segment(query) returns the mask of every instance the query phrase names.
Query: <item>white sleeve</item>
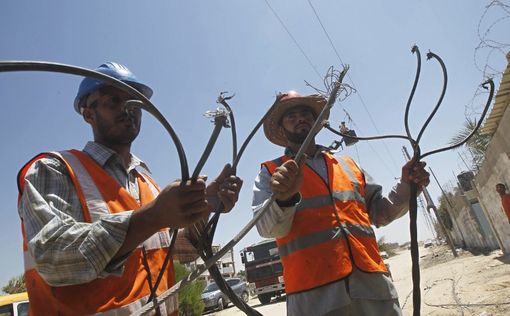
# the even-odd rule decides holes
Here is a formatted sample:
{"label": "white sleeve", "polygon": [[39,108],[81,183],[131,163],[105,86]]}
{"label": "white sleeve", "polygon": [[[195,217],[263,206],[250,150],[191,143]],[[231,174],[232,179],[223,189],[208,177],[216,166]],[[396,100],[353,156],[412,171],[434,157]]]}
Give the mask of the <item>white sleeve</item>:
{"label": "white sleeve", "polygon": [[[269,207],[269,208],[259,220],[256,225],[259,233],[262,237],[269,238],[277,238],[282,237],[288,234],[291,228],[294,216],[296,210],[296,206],[285,207],[281,207],[274,201]],[[272,193],[269,185],[271,176],[268,170],[263,166],[258,176],[256,177],[253,189],[254,194],[253,195],[252,208],[255,215],[267,204]]]}

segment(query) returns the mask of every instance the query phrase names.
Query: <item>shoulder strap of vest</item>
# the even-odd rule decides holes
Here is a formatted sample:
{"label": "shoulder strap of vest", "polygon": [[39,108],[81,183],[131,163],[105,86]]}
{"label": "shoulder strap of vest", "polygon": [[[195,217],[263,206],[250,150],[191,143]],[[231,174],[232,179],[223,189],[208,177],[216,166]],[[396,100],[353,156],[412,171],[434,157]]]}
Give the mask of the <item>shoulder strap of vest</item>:
{"label": "shoulder strap of vest", "polygon": [[261,164],[261,168],[264,167],[267,169],[270,174],[274,173],[275,169],[280,166],[290,158],[285,155],[270,161],[267,161]]}
{"label": "shoulder strap of vest", "polygon": [[150,182],[157,190],[159,193],[161,190],[161,189],[157,183],[155,181],[147,172],[142,172],[144,171],[137,170],[137,172],[140,176],[141,180]]}
{"label": "shoulder strap of vest", "polygon": [[66,167],[69,173],[70,177],[77,192],[78,198],[80,202],[82,209],[83,214],[85,222],[91,222],[91,218],[88,209],[88,207],[84,198],[83,194],[80,194],[81,190],[81,186],[68,162],[57,152],[46,152],[38,154],[34,157],[21,168],[17,175],[18,179],[18,204],[20,200],[24,190],[25,182],[25,178],[26,174],[30,168],[35,162],[48,156],[51,156],[61,161]]}
{"label": "shoulder strap of vest", "polygon": [[68,151],[75,156],[84,166],[89,173],[93,180],[96,184],[106,196],[118,196],[120,197],[119,201],[121,201],[130,209],[138,209],[140,206],[133,196],[126,190],[111,176],[95,161],[86,154],[81,151],[75,150]]}
{"label": "shoulder strap of vest", "polygon": [[47,156],[49,153],[46,152],[38,154],[31,159],[18,171],[17,178],[17,183],[19,196],[21,196],[24,190],[25,183],[24,179],[25,179],[26,174],[32,165],[34,163],[38,160],[39,160]]}

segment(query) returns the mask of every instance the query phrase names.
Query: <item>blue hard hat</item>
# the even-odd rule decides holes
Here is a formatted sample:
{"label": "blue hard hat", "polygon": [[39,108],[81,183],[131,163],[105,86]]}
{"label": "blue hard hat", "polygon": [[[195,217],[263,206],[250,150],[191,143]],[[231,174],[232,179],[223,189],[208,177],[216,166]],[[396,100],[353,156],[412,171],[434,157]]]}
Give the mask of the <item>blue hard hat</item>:
{"label": "blue hard hat", "polygon": [[[113,62],[108,62],[99,66],[95,71],[111,76],[127,84],[141,92],[145,96],[148,98],[152,97],[153,92],[151,88],[139,82],[133,73],[126,67],[120,64]],[[93,92],[109,84],[106,82],[92,78],[87,77],[82,80],[74,101],[74,108],[79,114],[80,112],[79,106],[81,99]]]}

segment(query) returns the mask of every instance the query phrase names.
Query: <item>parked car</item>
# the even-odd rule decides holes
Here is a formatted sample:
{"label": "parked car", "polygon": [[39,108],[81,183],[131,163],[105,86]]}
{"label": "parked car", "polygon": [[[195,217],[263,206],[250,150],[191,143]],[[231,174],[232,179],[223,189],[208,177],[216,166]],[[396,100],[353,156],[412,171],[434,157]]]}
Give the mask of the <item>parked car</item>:
{"label": "parked car", "polygon": [[0,316],[28,316],[28,305],[29,307],[28,298],[28,294],[26,292],[15,294],[0,296]]}
{"label": "parked car", "polygon": [[[227,307],[230,302],[229,298],[223,293],[220,290],[215,282],[213,282],[208,284],[205,288],[202,293],[202,299],[205,305],[205,310],[215,309],[222,310]],[[249,290],[245,282],[238,278],[231,278],[226,280],[227,284],[231,287],[235,294],[240,297],[243,301],[248,302],[249,298]]]}

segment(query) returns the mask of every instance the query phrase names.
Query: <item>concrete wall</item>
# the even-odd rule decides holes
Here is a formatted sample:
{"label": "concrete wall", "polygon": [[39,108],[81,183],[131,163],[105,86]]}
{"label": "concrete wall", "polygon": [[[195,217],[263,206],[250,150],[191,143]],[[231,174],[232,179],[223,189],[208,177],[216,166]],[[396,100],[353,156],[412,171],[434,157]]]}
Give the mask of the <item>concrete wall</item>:
{"label": "concrete wall", "polygon": [[497,183],[505,183],[510,189],[510,107],[508,104],[510,100],[506,100],[507,106],[503,115],[488,147],[482,167],[476,175],[474,181],[477,191],[480,203],[496,233],[502,248],[505,253],[510,253],[510,226],[509,221],[502,209],[500,198],[494,188]]}
{"label": "concrete wall", "polygon": [[[449,207],[449,213],[454,225],[451,234],[457,247],[488,249],[501,248],[505,254],[510,254],[510,227],[509,220],[502,209],[500,197],[495,190],[496,183],[505,183],[510,189],[510,52],[507,56],[508,65],[502,78],[500,86],[495,99],[494,105],[489,116],[484,123],[483,131],[493,136],[487,148],[482,165],[472,181],[474,189],[464,193],[459,189],[453,194],[448,194],[454,207]],[[471,206],[474,201],[478,202],[481,208]]]}
{"label": "concrete wall", "polygon": [[458,189],[454,194],[450,194],[449,198],[452,203],[453,207],[448,207],[448,212],[453,224],[453,228],[450,232],[455,246],[458,247],[481,251],[488,250],[493,250],[499,248],[499,246],[496,240],[484,234],[479,222],[476,218],[470,203],[476,200],[468,200],[465,194]]}

